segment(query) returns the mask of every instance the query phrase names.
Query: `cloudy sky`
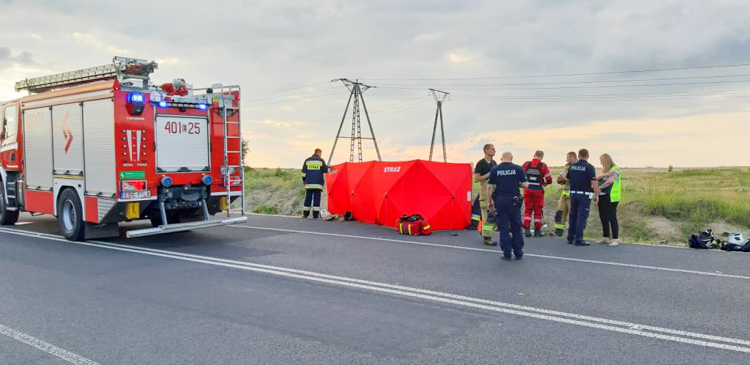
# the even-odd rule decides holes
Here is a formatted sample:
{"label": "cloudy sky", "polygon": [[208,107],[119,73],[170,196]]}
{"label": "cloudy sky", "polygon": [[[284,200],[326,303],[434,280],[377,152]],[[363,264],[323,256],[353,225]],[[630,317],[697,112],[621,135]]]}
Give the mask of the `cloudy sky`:
{"label": "cloudy sky", "polygon": [[[374,87],[363,94],[384,160],[427,159],[435,109],[429,87],[451,92],[443,108],[449,162],[474,162],[480,158],[483,143],[494,143],[498,150],[510,150],[523,162],[537,149],[545,150],[549,164],[561,165],[565,152],[587,146],[595,156],[608,151],[622,167],[750,165],[750,5],[749,1],[613,0],[570,1],[560,0],[462,0],[296,1],[274,0],[246,1],[177,1],[139,2],[0,0],[0,101],[19,97],[12,87],[19,79],[105,64],[118,55],[159,61],[159,69],[152,77],[157,84],[181,77],[197,87],[235,83],[243,87],[243,130],[251,144],[250,165],[264,167],[296,167],[319,146],[327,159],[346,104],[348,91],[336,78],[357,79]],[[349,140],[340,140],[333,163],[349,160]],[[376,158],[371,140],[363,141],[365,159]],[[348,136],[352,125],[348,116],[341,135]],[[370,137],[365,124],[362,135]],[[440,147],[434,158],[442,159]]]}

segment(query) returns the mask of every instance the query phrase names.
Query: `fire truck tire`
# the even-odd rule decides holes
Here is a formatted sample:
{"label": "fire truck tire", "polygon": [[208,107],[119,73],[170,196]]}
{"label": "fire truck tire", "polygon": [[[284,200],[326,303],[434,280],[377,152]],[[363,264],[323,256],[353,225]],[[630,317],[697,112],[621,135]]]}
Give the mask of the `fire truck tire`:
{"label": "fire truck tire", "polygon": [[[0,225],[12,225],[16,223],[18,219],[19,215],[19,211],[11,211],[7,210],[7,207],[5,203],[5,198],[4,193],[2,187],[0,187]],[[0,184],[2,184],[2,181],[0,181]]]}
{"label": "fire truck tire", "polygon": [[83,219],[82,205],[79,197],[75,190],[69,188],[63,190],[58,198],[57,211],[57,217],[60,229],[66,239],[73,241],[80,241],[84,239],[85,231],[85,225]]}

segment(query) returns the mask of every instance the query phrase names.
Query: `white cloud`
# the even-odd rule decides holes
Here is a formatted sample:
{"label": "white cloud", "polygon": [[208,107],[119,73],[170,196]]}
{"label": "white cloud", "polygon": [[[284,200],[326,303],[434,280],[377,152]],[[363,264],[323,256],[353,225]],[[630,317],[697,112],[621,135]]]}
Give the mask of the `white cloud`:
{"label": "white cloud", "polygon": [[[252,145],[252,165],[295,167],[317,147],[330,149],[349,95],[326,82],[338,77],[359,78],[379,87],[364,94],[384,159],[427,158],[435,106],[426,94],[429,87],[450,91],[453,98],[443,106],[450,160],[475,161],[477,148],[489,140],[522,153],[539,148],[566,152],[580,141],[533,138],[537,135],[565,135],[597,126],[590,138],[602,137],[608,125],[622,134],[629,132],[617,121],[639,127],[666,126],[680,130],[702,130],[701,121],[680,125],[679,120],[713,121],[730,114],[737,116],[715,124],[731,131],[745,129],[746,97],[750,92],[750,77],[706,79],[693,81],[733,81],[725,83],[606,88],[601,84],[553,84],[568,81],[580,82],[750,73],[750,67],[708,70],[615,75],[513,79],[483,77],[499,77],[740,63],[750,60],[750,4],[745,1],[716,0],[709,3],[684,0],[588,0],[576,1],[522,0],[510,2],[475,0],[460,2],[387,0],[351,2],[324,0],[313,2],[278,0],[212,3],[210,7],[197,0],[184,0],[177,6],[170,2],[154,2],[139,16],[122,16],[122,4],[109,2],[12,1],[3,3],[3,31],[0,35],[0,100],[17,97],[12,84],[22,78],[100,65],[117,55],[157,60],[161,64],[153,79],[158,84],[180,77],[199,88],[218,83],[243,86],[243,116]],[[648,136],[665,148],[664,161],[674,165],[725,164],[735,161],[715,154],[710,160],[693,156],[694,145],[704,142],[700,136],[653,127],[660,135]],[[653,146],[632,140],[616,152],[628,165],[660,164],[644,153]],[[336,160],[348,160],[349,140],[340,140]],[[750,161],[750,149],[732,153],[741,161]],[[700,94],[737,92],[726,98],[705,98]],[[364,142],[366,159],[375,157],[371,142]],[[341,134],[351,133],[350,113]],[[551,85],[517,85],[547,82]],[[370,132],[363,124],[363,136]]]}

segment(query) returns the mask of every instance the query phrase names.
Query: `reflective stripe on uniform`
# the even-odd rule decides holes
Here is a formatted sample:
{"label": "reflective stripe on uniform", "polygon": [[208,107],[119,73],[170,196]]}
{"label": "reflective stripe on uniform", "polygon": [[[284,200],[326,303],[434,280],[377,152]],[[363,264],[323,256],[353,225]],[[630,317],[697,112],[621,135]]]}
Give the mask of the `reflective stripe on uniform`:
{"label": "reflective stripe on uniform", "polygon": [[561,223],[555,223],[554,226],[555,229],[564,229],[565,227],[565,225]]}
{"label": "reflective stripe on uniform", "polygon": [[303,206],[303,211],[310,211],[311,209],[311,207],[309,207],[305,206],[304,208]]}
{"label": "reflective stripe on uniform", "polygon": [[314,190],[321,190],[323,189],[323,185],[321,184],[305,184],[305,189]]}
{"label": "reflective stripe on uniform", "polygon": [[322,161],[312,160],[310,161],[306,161],[305,164],[307,169],[310,170],[319,170],[322,168],[323,164],[323,162]]}
{"label": "reflective stripe on uniform", "polygon": [[562,195],[562,196],[567,197],[571,196],[570,195],[570,190],[563,190]]}
{"label": "reflective stripe on uniform", "polygon": [[314,207],[313,206],[312,211],[317,212],[318,212],[322,209],[319,207]]}

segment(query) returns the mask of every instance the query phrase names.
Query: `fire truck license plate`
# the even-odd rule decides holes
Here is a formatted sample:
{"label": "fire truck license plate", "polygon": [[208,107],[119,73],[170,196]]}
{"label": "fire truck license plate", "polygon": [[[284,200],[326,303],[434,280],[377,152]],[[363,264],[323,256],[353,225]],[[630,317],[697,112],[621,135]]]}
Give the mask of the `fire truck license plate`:
{"label": "fire truck license plate", "polygon": [[149,198],[151,197],[151,193],[148,189],[143,191],[127,191],[121,192],[121,199],[138,199]]}

